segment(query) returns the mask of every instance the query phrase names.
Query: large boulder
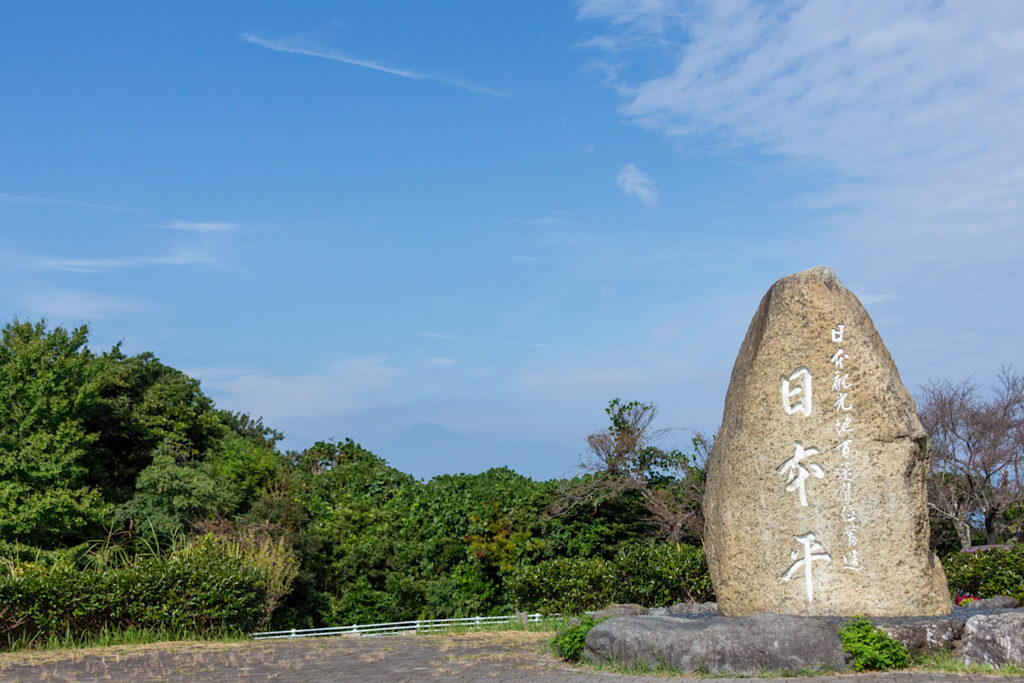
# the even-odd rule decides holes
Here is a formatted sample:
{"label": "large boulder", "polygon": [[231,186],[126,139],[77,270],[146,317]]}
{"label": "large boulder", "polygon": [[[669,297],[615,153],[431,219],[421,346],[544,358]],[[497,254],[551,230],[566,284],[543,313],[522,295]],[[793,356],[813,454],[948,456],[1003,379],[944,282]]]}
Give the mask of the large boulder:
{"label": "large boulder", "polygon": [[1001,613],[976,615],[968,618],[962,636],[962,656],[966,664],[988,664],[997,668],[1008,663],[1024,666],[1024,612],[1015,611]]}
{"label": "large boulder", "polygon": [[761,612],[807,615],[848,615],[889,616],[950,614],[952,607],[941,562],[930,552],[925,479],[928,467],[927,438],[895,365],[865,309],[829,268],[817,267],[779,280],[768,290],[752,320],[733,369],[722,422],[709,459],[705,509],[705,549],[721,615],[740,616]]}
{"label": "large boulder", "polygon": [[620,662],[630,666],[641,664],[656,666],[662,663],[682,671],[695,671],[704,667],[712,674],[732,674],[755,675],[764,672],[840,669],[846,665],[846,658],[835,626],[821,619],[775,614],[757,614],[744,619],[713,617],[699,619],[659,616],[617,617],[596,625],[587,635],[584,654],[592,662]]}

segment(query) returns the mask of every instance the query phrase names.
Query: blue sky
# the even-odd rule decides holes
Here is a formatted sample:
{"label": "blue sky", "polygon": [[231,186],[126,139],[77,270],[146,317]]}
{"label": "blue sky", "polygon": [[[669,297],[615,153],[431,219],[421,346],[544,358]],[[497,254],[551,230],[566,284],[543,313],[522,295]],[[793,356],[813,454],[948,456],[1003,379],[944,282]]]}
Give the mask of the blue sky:
{"label": "blue sky", "polygon": [[1024,4],[1017,2],[672,2],[668,0],[484,3],[424,3],[0,3],[0,314],[64,325],[89,324],[97,351],[122,340],[127,353],[149,352],[198,378],[220,407],[249,412],[285,432],[287,449],[350,436],[405,471],[422,477],[505,465],[538,479],[573,474],[586,434],[605,427],[604,407],[614,397],[657,403],[660,426],[675,429],[666,445],[686,445],[689,429],[716,430],[733,360],[756,305],[773,280],[808,267],[829,264],[866,305],[912,391],[932,378],[992,380],[1003,364],[1022,364],[1024,275]]}

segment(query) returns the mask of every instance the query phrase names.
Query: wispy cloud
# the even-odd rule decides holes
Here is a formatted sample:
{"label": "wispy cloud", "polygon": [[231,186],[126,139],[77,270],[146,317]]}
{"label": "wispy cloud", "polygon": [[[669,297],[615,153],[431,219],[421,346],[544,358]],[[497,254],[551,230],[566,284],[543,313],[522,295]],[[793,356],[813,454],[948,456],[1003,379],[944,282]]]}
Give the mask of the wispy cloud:
{"label": "wispy cloud", "polygon": [[427,359],[427,362],[432,365],[438,367],[450,367],[456,365],[457,362],[456,359],[448,357],[432,357]]}
{"label": "wispy cloud", "polygon": [[462,79],[434,75],[386,65],[370,60],[349,55],[336,50],[315,48],[295,38],[268,39],[251,33],[245,33],[240,36],[243,41],[274,51],[317,57],[364,68],[404,78],[419,80],[428,80],[453,86],[477,93],[500,97],[512,97],[511,92],[495,89]]}
{"label": "wispy cloud", "polygon": [[651,208],[658,203],[659,195],[655,182],[633,164],[629,164],[620,170],[616,180],[620,189],[625,195],[635,197],[647,208]]}
{"label": "wispy cloud", "polygon": [[171,220],[158,227],[162,229],[195,232],[222,232],[234,230],[240,226],[236,223],[228,222],[204,222]]}
{"label": "wispy cloud", "polygon": [[388,363],[384,355],[345,358],[315,371],[291,374],[272,374],[255,370],[199,370],[193,375],[202,378],[204,386],[213,391],[218,402],[262,416],[270,421],[291,418],[315,418],[339,415],[375,404],[391,389],[403,373],[400,369]]}
{"label": "wispy cloud", "polygon": [[60,319],[89,320],[104,318],[119,314],[135,312],[146,308],[141,302],[134,299],[91,292],[65,289],[51,289],[24,292],[18,298],[20,304],[35,315]]}
{"label": "wispy cloud", "polygon": [[86,273],[94,273],[125,269],[135,269],[156,266],[211,265],[217,261],[212,255],[203,252],[181,251],[166,255],[107,258],[81,258],[77,259],[40,257],[28,260],[28,266],[36,269]]}
{"label": "wispy cloud", "polygon": [[0,203],[28,205],[46,205],[67,206],[108,211],[140,213],[145,213],[141,210],[136,208],[111,205],[99,203],[58,198],[18,195],[6,193],[0,193]]}
{"label": "wispy cloud", "polygon": [[674,66],[664,73],[642,73],[653,61],[617,52],[615,58],[628,63],[612,83],[625,99],[623,114],[634,122],[685,141],[727,149],[746,146],[812,167],[828,187],[813,197],[816,206],[852,211],[847,225],[906,240],[917,256],[949,258],[979,236],[988,254],[1024,251],[1020,228],[1024,207],[1024,117],[1019,114],[1024,95],[1024,3],[996,3],[895,1],[878,4],[801,1],[768,4],[754,0],[687,2],[624,0],[582,0],[579,17],[605,21],[605,36],[617,47],[661,44]]}

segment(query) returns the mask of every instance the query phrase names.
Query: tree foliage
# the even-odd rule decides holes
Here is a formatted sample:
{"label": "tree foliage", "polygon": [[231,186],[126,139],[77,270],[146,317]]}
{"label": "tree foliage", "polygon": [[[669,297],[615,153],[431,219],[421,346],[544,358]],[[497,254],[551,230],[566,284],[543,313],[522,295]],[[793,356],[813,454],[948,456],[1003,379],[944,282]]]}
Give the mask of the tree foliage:
{"label": "tree foliage", "polygon": [[[39,596],[59,596],[37,610],[22,600],[18,613],[42,627],[95,629],[100,624],[178,624],[197,613],[208,624],[220,623],[218,598],[187,565],[195,559],[238,608],[230,623],[295,627],[509,613],[520,607],[561,611],[597,608],[612,600],[657,605],[710,598],[711,588],[700,544],[707,440],[695,434],[691,453],[660,447],[666,431],[656,428],[653,405],[616,399],[608,403],[608,429],[588,436],[583,473],[570,479],[537,482],[501,466],[478,474],[450,474],[419,481],[351,440],[319,442],[300,452],[280,452],[280,433],[249,416],[217,409],[196,379],[162,363],[153,353],[126,354],[119,344],[100,354],[89,349],[86,326],[71,330],[15,320],[0,333],[0,570],[31,577],[30,583],[0,582],[0,589],[16,592],[27,586]],[[933,437],[932,506],[968,543],[976,530],[997,541],[1021,533],[1022,379],[1007,370],[995,395],[986,400],[972,384],[932,383],[921,402],[922,418]],[[1012,581],[1016,571],[979,571],[977,560],[964,565],[964,581]],[[143,614],[126,586],[137,579],[159,605]],[[59,601],[66,598],[83,620],[61,620]],[[109,588],[108,594],[83,588],[89,581]]]}
{"label": "tree foliage", "polygon": [[918,412],[930,438],[932,466],[929,482],[929,500],[933,514],[952,523],[962,548],[972,545],[972,532],[976,529],[982,533],[989,544],[997,543],[1012,535],[1024,541],[1024,520],[1013,514],[1024,505],[1024,377],[1005,368],[999,378],[999,384],[988,397],[983,396],[978,386],[966,380],[958,384],[933,381],[925,387]]}
{"label": "tree foliage", "polygon": [[652,425],[657,413],[655,406],[635,401],[625,403],[616,397],[605,410],[612,424],[604,431],[587,436],[588,453],[582,463],[584,469],[595,475],[581,480],[566,488],[564,508],[632,494],[638,495],[659,536],[673,542],[679,542],[686,538],[700,540],[703,530],[702,501],[706,474],[704,468],[711,445],[698,433],[692,440],[694,454],[685,454],[677,449],[665,451],[656,444],[666,435],[666,430],[655,430]]}
{"label": "tree foliage", "polygon": [[83,326],[69,332],[61,328],[47,332],[44,322],[34,323],[14,321],[4,327],[0,336],[0,538],[15,539],[42,547],[51,547],[97,533],[109,510],[97,488],[90,486],[87,456],[98,435],[87,430],[85,425],[90,409],[98,399],[99,385],[86,348],[87,328]]}

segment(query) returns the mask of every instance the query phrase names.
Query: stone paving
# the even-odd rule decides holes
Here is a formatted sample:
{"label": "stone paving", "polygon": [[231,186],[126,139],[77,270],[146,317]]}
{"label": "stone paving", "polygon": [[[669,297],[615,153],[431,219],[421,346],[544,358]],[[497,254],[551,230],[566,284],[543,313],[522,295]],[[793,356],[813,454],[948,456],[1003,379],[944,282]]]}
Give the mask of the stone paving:
{"label": "stone paving", "polygon": [[[571,666],[558,660],[545,647],[552,633],[488,632],[456,635],[352,637],[230,643],[174,643],[35,653],[27,652],[0,654],[0,681],[7,683],[45,681],[213,681],[268,681],[314,683],[321,681],[358,681],[395,683],[425,681],[489,681],[515,683],[584,683],[588,682],[635,683],[668,680],[665,676],[626,675]],[[972,683],[976,681],[1024,681],[1022,677],[914,673],[852,674],[768,680],[775,682],[826,683]],[[671,678],[676,681],[705,681],[699,678]]]}

